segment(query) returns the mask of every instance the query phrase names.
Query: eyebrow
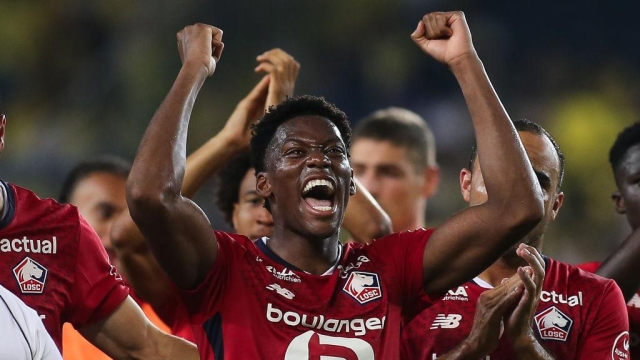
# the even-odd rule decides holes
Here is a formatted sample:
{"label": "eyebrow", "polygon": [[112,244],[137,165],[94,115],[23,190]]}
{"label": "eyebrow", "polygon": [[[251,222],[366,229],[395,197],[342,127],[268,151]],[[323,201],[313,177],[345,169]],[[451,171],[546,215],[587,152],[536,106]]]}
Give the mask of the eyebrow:
{"label": "eyebrow", "polygon": [[[291,138],[286,138],[282,144],[293,143],[291,142],[296,143],[305,144],[309,142],[309,140],[301,139],[303,138],[293,137],[289,137]],[[326,145],[333,142],[339,142],[337,143],[345,144],[344,143],[341,138],[337,137],[338,136],[333,136],[322,143],[322,145]]]}

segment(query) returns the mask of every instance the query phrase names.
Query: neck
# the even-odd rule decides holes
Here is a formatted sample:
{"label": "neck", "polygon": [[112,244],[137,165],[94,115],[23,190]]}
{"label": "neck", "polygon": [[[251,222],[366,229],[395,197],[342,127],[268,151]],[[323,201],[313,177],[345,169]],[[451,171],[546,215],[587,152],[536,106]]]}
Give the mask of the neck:
{"label": "neck", "polygon": [[276,254],[289,263],[302,270],[315,275],[321,275],[331,268],[337,259],[338,254],[339,234],[337,233],[327,238],[321,239],[313,239],[291,231],[282,226],[275,225],[272,237],[267,242],[267,246]]}

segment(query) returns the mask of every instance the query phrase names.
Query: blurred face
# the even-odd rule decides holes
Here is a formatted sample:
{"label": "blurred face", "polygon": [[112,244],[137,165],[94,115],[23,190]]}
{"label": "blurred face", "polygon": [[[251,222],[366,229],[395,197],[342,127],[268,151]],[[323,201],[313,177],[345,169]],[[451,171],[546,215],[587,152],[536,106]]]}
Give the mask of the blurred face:
{"label": "blurred face", "polygon": [[355,186],[352,180],[352,172],[347,156],[346,147],[336,126],[328,119],[317,116],[300,116],[284,122],[277,130],[267,150],[266,163],[266,170],[257,175],[257,191],[263,197],[269,199],[276,228],[309,239],[321,240],[337,235],[343,219],[349,196],[355,194]]}
{"label": "blurred face", "polygon": [[[519,132],[523,144],[529,159],[536,174],[544,195],[544,206],[545,212],[543,220],[521,241],[539,249],[542,242],[542,237],[549,223],[555,219],[563,201],[563,193],[558,193],[557,188],[560,171],[560,161],[553,145],[547,137],[529,132]],[[486,202],[488,197],[479,161],[476,156],[473,173],[466,169],[461,170],[461,186],[464,199],[472,206],[478,205]],[[516,245],[504,256],[513,256],[517,258],[515,254]]]}
{"label": "blurred face", "polygon": [[117,260],[110,239],[110,234],[111,226],[118,215],[127,208],[125,193],[125,189],[126,179],[121,176],[106,172],[95,172],[90,174],[78,182],[73,192],[70,197],[70,203],[76,205],[81,215],[84,217],[97,233],[106,249],[112,264],[118,267]]}
{"label": "blurred face", "polygon": [[[422,225],[425,215],[426,199],[434,193],[438,180],[438,168],[429,168],[423,171],[417,170],[410,160],[406,149],[387,141],[382,141],[366,138],[359,138],[354,143],[351,149],[351,161],[353,165],[355,176],[372,195],[391,218],[394,231],[412,230]],[[416,224],[416,219],[419,219],[420,224]]]}
{"label": "blurred face", "polygon": [[618,191],[614,193],[612,197],[618,213],[626,215],[630,225],[634,230],[640,227],[640,143],[628,149],[623,160],[618,168],[616,172],[616,182],[618,187]]}
{"label": "blurred face", "polygon": [[253,240],[259,239],[264,236],[271,237],[273,230],[273,219],[270,213],[263,207],[264,199],[257,194],[256,187],[256,178],[252,167],[246,173],[240,185],[238,197],[239,202],[234,205],[233,216],[233,224],[237,233],[242,234]]}

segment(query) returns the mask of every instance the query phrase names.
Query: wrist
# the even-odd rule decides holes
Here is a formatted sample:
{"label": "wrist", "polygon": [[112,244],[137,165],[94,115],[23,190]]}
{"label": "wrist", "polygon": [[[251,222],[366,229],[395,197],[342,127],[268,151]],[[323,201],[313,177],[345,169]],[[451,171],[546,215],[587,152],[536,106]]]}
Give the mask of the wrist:
{"label": "wrist", "polygon": [[524,334],[515,337],[511,340],[512,346],[515,352],[519,354],[522,353],[528,353],[534,349],[534,345],[537,341],[535,337],[531,331],[529,331]]}
{"label": "wrist", "polygon": [[478,341],[471,337],[468,337],[459,345],[458,352],[459,359],[477,359],[485,355],[481,348],[479,341]]}
{"label": "wrist", "polygon": [[205,79],[209,76],[209,72],[208,68],[202,61],[192,60],[184,60],[181,71],[194,75],[200,78]]}
{"label": "wrist", "polygon": [[462,73],[478,67],[478,66],[483,67],[482,62],[474,50],[459,56],[449,62],[448,66],[454,74]]}

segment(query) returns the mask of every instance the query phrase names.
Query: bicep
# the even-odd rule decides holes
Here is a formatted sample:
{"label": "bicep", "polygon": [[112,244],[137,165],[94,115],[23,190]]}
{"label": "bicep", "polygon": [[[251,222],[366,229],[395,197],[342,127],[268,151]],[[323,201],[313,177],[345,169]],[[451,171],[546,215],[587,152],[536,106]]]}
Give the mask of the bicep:
{"label": "bicep", "polygon": [[435,230],[425,248],[423,260],[424,287],[427,294],[440,294],[473,278],[497,260],[522,234],[516,230],[500,224],[500,216],[483,205],[469,207],[461,211],[450,218]]}
{"label": "bicep", "polygon": [[147,241],[155,257],[160,265],[176,285],[185,289],[195,288],[204,278],[215,261],[217,256],[217,244],[215,236],[208,219],[202,210],[193,201],[181,196],[174,200],[167,202],[138,216],[132,215]]}

